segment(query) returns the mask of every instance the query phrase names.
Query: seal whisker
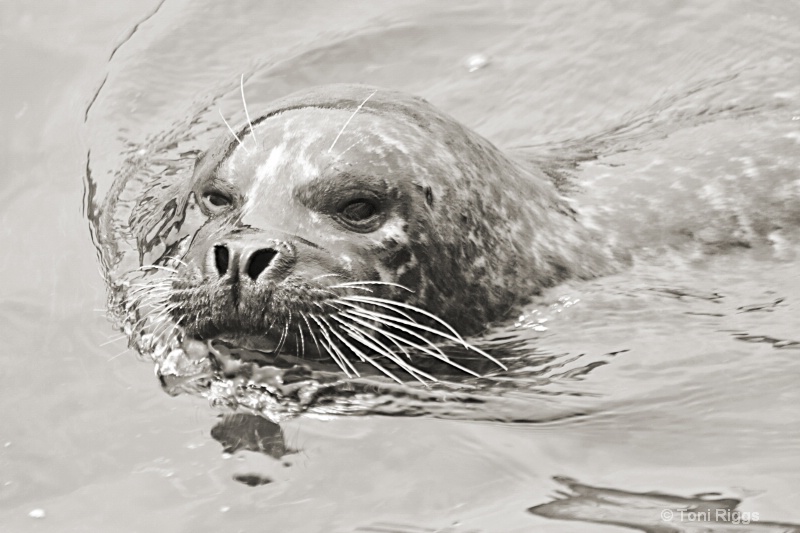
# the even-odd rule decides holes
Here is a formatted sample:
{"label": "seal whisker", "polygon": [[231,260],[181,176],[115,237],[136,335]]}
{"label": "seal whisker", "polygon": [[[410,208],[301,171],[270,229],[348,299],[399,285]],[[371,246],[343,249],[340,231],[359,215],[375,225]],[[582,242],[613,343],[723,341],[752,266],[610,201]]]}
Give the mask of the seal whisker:
{"label": "seal whisker", "polygon": [[165,300],[162,295],[153,295],[147,294],[142,296],[142,297],[132,301],[131,303],[134,304],[136,309],[149,308],[151,312],[146,314],[152,314],[152,310],[153,311],[160,309],[168,303]]}
{"label": "seal whisker", "polygon": [[160,343],[163,345],[168,345],[170,338],[175,335],[178,330],[177,324],[173,323],[169,328],[165,329],[162,333],[158,335]]}
{"label": "seal whisker", "polygon": [[[341,301],[341,304],[346,306],[349,308],[358,310],[363,312],[372,313],[376,316],[380,316],[380,312],[368,309],[359,304],[348,301]],[[410,322],[417,323],[410,315],[403,312],[403,311],[392,309],[388,309],[404,317]],[[339,299],[344,300],[344,298]]]}
{"label": "seal whisker", "polygon": [[126,353],[131,349],[130,347],[126,347],[124,350],[113,356],[107,359],[107,362],[110,362],[118,358]]}
{"label": "seal whisker", "polygon": [[161,307],[166,304],[164,296],[166,294],[157,294],[147,293],[140,296],[130,301],[138,308],[148,307],[152,309],[156,309]]}
{"label": "seal whisker", "polygon": [[[316,323],[321,337],[320,343],[325,350],[339,367],[343,370],[348,377],[350,377],[349,371],[345,368],[344,361],[340,360],[337,354],[333,352],[325,342],[327,337],[323,326],[318,319],[316,315],[311,314],[309,317],[312,321]],[[309,325],[309,330],[316,342],[317,339]],[[319,344],[318,346],[317,345],[319,351]]]}
{"label": "seal whisker", "polygon": [[148,288],[144,288],[135,292],[131,291],[128,296],[129,296],[128,301],[137,305],[147,301],[160,301],[165,302],[167,301],[166,297],[170,294],[168,287],[150,287]]}
{"label": "seal whisker", "polygon": [[357,371],[343,353],[335,345],[335,344],[330,337],[323,323],[316,316],[312,315],[311,318],[319,326],[319,330],[321,334],[327,342],[327,345],[323,340],[323,345],[336,363],[349,379],[352,377],[350,370],[357,376],[359,375]]}
{"label": "seal whisker", "polygon": [[167,267],[160,265],[153,264],[151,265],[143,265],[135,270],[146,272],[153,269],[158,270],[163,270],[169,272],[173,274],[177,274],[177,270]]}
{"label": "seal whisker", "polygon": [[[278,321],[279,317],[275,316],[269,322],[265,332],[264,331],[263,335],[268,336],[276,322]],[[267,315],[270,313],[269,309],[265,308],[261,316],[262,316],[262,320],[266,320],[267,319]]]}
{"label": "seal whisker", "polygon": [[340,275],[333,273],[327,273],[329,274],[324,274],[316,276],[315,276],[310,280],[314,281],[328,277],[344,277]]}
{"label": "seal whisker", "polygon": [[[415,312],[419,313],[443,326],[451,332],[452,336],[451,340],[461,343],[467,344],[457,331],[446,322],[435,315],[418,307],[402,302],[375,297],[359,296],[348,296],[340,298],[343,300],[362,302],[394,310],[395,306]],[[404,313],[401,314],[408,316]]]}
{"label": "seal whisker", "polygon": [[169,261],[174,261],[178,263],[183,266],[188,266],[187,263],[180,258],[176,256],[166,256],[165,259]]}
{"label": "seal whisker", "polygon": [[154,335],[158,330],[158,329],[164,325],[169,318],[169,314],[176,306],[166,306],[155,313],[155,318],[152,318],[151,323],[157,324],[156,328],[153,331]]}
{"label": "seal whisker", "polygon": [[397,354],[394,353],[393,350],[375,338],[352,322],[352,318],[339,315],[332,315],[330,318],[338,323],[350,333],[357,333],[366,338],[368,337],[376,346],[369,346],[380,354],[394,361],[398,364],[403,364],[402,360],[397,360]]}
{"label": "seal whisker", "polygon": [[100,344],[99,347],[103,347],[110,344],[114,343],[127,338],[127,334],[124,334],[120,336],[116,336],[109,339]]}
{"label": "seal whisker", "polygon": [[[439,347],[429,339],[412,330],[409,330],[403,326],[385,320],[386,315],[367,309],[359,308],[355,308],[344,312],[340,314],[361,324],[367,326],[364,320],[371,321],[380,325],[394,328],[405,332],[418,338],[426,343],[443,358],[448,359],[446,355]],[[379,328],[382,333],[385,332],[385,329]],[[377,328],[377,326],[370,328],[373,329]]]}
{"label": "seal whisker", "polygon": [[340,316],[333,316],[332,319],[340,323],[346,330],[350,336],[367,347],[382,355],[399,366],[411,375],[421,383],[427,386],[427,383],[421,377],[435,382],[437,379],[430,375],[405,362],[387,346],[376,338],[357,326],[347,322]]}
{"label": "seal whisker", "polygon": [[409,316],[392,307],[395,306],[417,312],[433,320],[442,325],[450,331],[452,335],[419,323],[413,320],[408,321],[398,318],[385,315],[386,318],[395,321],[399,321],[403,324],[427,331],[446,339],[460,344],[469,350],[472,350],[491,361],[506,371],[507,369],[506,365],[484,351],[470,344],[459,335],[454,328],[438,317],[418,307],[401,302],[379,298],[363,296],[348,296],[340,298],[340,300],[351,301],[360,301],[389,309],[407,317]]}
{"label": "seal whisker", "polygon": [[284,325],[280,340],[276,349],[276,354],[279,354],[287,338],[289,333],[292,320],[291,310],[289,310],[289,315]]}
{"label": "seal whisker", "polygon": [[240,77],[240,89],[242,101],[245,113],[249,127],[250,133],[254,141],[256,151],[258,148],[258,141],[254,131],[253,125],[250,117],[246,102],[244,90],[244,74],[242,73]]}
{"label": "seal whisker", "polygon": [[279,355],[283,347],[289,332],[289,322],[286,322],[282,330],[281,336],[277,346],[274,352],[277,355]]}
{"label": "seal whisker", "polygon": [[221,109],[218,109],[220,116],[228,129],[238,143],[248,154],[252,153],[242,142],[223,115]]}
{"label": "seal whisker", "polygon": [[[333,308],[337,313],[342,311],[342,309],[337,305],[341,303],[337,300],[326,300],[322,302],[321,303]],[[321,309],[325,312],[325,308],[320,305]]]}
{"label": "seal whisker", "polygon": [[131,301],[138,304],[152,300],[160,300],[164,301],[164,296],[170,294],[170,289],[165,287],[153,287],[146,290],[142,290],[136,293],[131,292]]}
{"label": "seal whisker", "polygon": [[[316,317],[321,322],[327,327],[327,331],[331,334],[340,339],[345,345],[349,347],[362,363],[368,361],[368,358],[360,351],[354,348],[348,344],[346,340],[342,338],[338,331],[331,325],[325,317]],[[358,372],[354,370],[357,376]]]}
{"label": "seal whisker", "polygon": [[338,338],[364,362],[368,363],[383,373],[391,379],[402,385],[402,381],[390,371],[368,356],[352,344],[334,328],[323,318],[321,318],[328,326],[331,333]]}
{"label": "seal whisker", "polygon": [[177,303],[165,305],[155,305],[151,303],[146,303],[148,304],[138,306],[139,309],[146,306],[156,311],[147,313],[146,313],[132,324],[132,328],[136,329],[140,326],[144,326],[147,321],[151,323],[159,322],[169,313],[178,307]]}
{"label": "seal whisker", "polygon": [[288,317],[285,323],[284,328],[282,335],[282,342],[279,343],[278,348],[278,354],[283,346],[289,334],[292,321],[292,314],[291,310],[288,310]]}
{"label": "seal whisker", "polygon": [[136,287],[157,284],[166,284],[172,281],[174,276],[175,272],[170,272],[169,276],[165,278],[161,277],[155,278],[147,276],[136,279],[128,283],[128,287]]}
{"label": "seal whisker", "polygon": [[[455,337],[436,329],[417,322],[413,320],[409,320],[371,310],[366,310],[362,308],[353,308],[353,312],[367,313],[374,317],[380,317],[385,325],[390,325],[388,322],[402,324],[409,327],[418,329],[438,336],[450,341],[455,342],[469,349],[473,349],[480,354],[499,365],[505,367],[502,363],[496,361],[493,357],[478,349],[469,345],[466,341],[459,337]],[[407,318],[409,316],[399,311],[395,311],[399,314],[401,314]]]}
{"label": "seal whisker", "polygon": [[153,319],[152,313],[146,313],[134,321],[133,319],[138,317],[135,316],[130,319],[131,325],[131,329],[134,331],[144,327],[148,321],[152,322],[152,317]]}
{"label": "seal whisker", "polygon": [[314,334],[309,322],[308,323],[308,319],[305,314],[301,313],[300,314],[301,316],[306,324],[306,325],[314,343],[316,345],[317,351],[318,353],[322,353],[319,344],[315,335]]}
{"label": "seal whisker", "polygon": [[162,299],[158,298],[147,298],[140,301],[136,303],[137,309],[144,311],[148,308],[150,310],[145,312],[145,315],[150,316],[157,312],[163,308],[165,304]]}
{"label": "seal whisker", "polygon": [[356,141],[338,155],[337,157],[341,157],[364,140],[364,135],[361,135]]}
{"label": "seal whisker", "polygon": [[151,308],[156,310],[156,312],[149,315],[153,318],[153,321],[160,320],[167,316],[170,311],[177,307],[177,304],[170,304],[168,305],[160,305],[158,306],[154,305],[150,305]]}
{"label": "seal whisker", "polygon": [[345,123],[342,128],[338,133],[333,142],[327,152],[331,152],[339,138],[345,130],[349,124],[356,115],[373,95],[377,93],[377,89],[365,98],[348,119]]}
{"label": "seal whisker", "polygon": [[[297,327],[299,334],[299,339],[297,334],[295,335],[296,347],[298,343],[300,347],[300,351],[296,350],[296,354],[298,357],[302,357],[305,355],[304,340],[304,336],[302,332],[302,325],[298,320]],[[299,344],[297,341],[299,340]]]}
{"label": "seal whisker", "polygon": [[132,285],[132,288],[127,292],[127,296],[137,297],[142,294],[156,293],[163,292],[167,292],[171,290],[171,283],[167,282],[168,283],[153,283]]}
{"label": "seal whisker", "polygon": [[131,287],[127,294],[135,294],[143,289],[148,289],[161,288],[168,289],[172,287],[172,278],[167,278],[165,279],[153,280],[142,283],[132,283],[128,286]]}
{"label": "seal whisker", "polygon": [[392,324],[385,324],[418,338],[434,348],[434,350],[429,349],[402,336],[392,333],[363,320],[358,319],[347,312],[343,315],[345,315],[366,327],[371,329],[386,337],[395,339],[399,342],[406,344],[410,347],[423,352],[466,373],[476,377],[481,377],[476,372],[463,366],[447,357],[443,352],[429,340],[421,336],[406,328]]}
{"label": "seal whisker", "polygon": [[[386,338],[391,341],[397,349],[401,351],[405,355],[407,359],[411,360],[411,354],[401,345],[396,341],[390,337]],[[336,316],[336,318],[346,319],[353,320],[353,317],[342,316],[341,314]],[[374,340],[382,345],[384,345],[377,338],[371,337]],[[350,326],[356,328],[360,330],[355,324],[349,323]],[[387,350],[393,353],[394,351],[387,347]]]}
{"label": "seal whisker", "polygon": [[341,288],[356,287],[364,285],[376,285],[389,286],[399,288],[414,294],[414,291],[403,285],[395,283],[390,282],[376,281],[352,281],[330,286],[330,288]]}
{"label": "seal whisker", "polygon": [[348,378],[351,377],[349,371],[344,365],[344,364],[325,341],[325,338],[321,342],[322,346],[336,364],[345,374]]}
{"label": "seal whisker", "polygon": [[165,294],[157,294],[149,293],[144,295],[137,299],[136,303],[140,307],[146,306],[152,309],[158,309],[168,304],[164,298]]}
{"label": "seal whisker", "polygon": [[179,320],[173,323],[171,328],[168,333],[167,338],[168,338],[174,335],[177,336],[180,332],[181,334],[182,329],[180,326],[180,324],[185,317],[186,316],[182,316]]}
{"label": "seal whisker", "polygon": [[361,290],[365,291],[370,294],[374,292],[373,290],[366,287],[356,286],[350,286],[342,284],[340,285],[333,285],[328,288],[335,289],[345,288]]}
{"label": "seal whisker", "polygon": [[158,338],[160,342],[163,338],[164,333],[169,329],[172,323],[168,321],[165,317],[158,321],[157,325],[155,327],[151,332],[152,335],[157,338]]}
{"label": "seal whisker", "polygon": [[[148,316],[152,316],[160,314],[164,310],[166,305],[164,301],[160,299],[145,299],[140,301],[138,305],[139,308],[148,308],[153,311],[147,314]],[[177,304],[167,304],[170,306],[167,311],[174,309]]]}

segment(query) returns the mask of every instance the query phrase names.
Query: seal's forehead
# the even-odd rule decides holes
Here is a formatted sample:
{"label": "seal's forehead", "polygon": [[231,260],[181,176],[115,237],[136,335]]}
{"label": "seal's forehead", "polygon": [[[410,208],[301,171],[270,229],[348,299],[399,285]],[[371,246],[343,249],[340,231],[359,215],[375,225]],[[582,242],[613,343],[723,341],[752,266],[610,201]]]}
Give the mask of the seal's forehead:
{"label": "seal's forehead", "polygon": [[302,108],[280,113],[258,123],[252,132],[242,137],[241,142],[218,168],[217,174],[219,178],[245,186],[289,174],[294,185],[313,180],[325,175],[325,169],[342,164],[362,164],[367,162],[374,170],[396,163],[397,158],[408,154],[415,144],[421,142],[421,134],[417,127],[407,122],[369,113],[354,113],[348,110],[309,108]]}
{"label": "seal's forehead", "polygon": [[263,131],[265,136],[271,139],[265,139],[264,149],[270,147],[269,141],[288,140],[301,144],[310,145],[320,143],[319,148],[330,153],[342,153],[344,145],[338,144],[346,138],[352,138],[369,134],[380,139],[386,137],[389,141],[411,135],[419,137],[420,129],[399,115],[377,114],[365,109],[331,109],[310,107],[287,111],[274,115],[259,123],[255,128],[256,135]]}

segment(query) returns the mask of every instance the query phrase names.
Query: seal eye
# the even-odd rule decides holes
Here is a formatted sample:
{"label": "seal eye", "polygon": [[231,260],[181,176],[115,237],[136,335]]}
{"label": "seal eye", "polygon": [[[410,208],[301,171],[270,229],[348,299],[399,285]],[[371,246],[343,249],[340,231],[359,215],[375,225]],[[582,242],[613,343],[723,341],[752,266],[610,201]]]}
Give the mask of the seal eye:
{"label": "seal eye", "polygon": [[370,198],[356,198],[343,203],[338,209],[338,219],[351,229],[358,231],[371,231],[373,227],[379,220],[379,206],[376,201]]}
{"label": "seal eye", "polygon": [[355,200],[345,205],[340,211],[343,217],[352,222],[360,222],[369,219],[376,213],[377,209],[375,205],[365,200]]}
{"label": "seal eye", "polygon": [[229,196],[217,191],[207,191],[202,195],[203,203],[208,210],[214,213],[220,212],[228,207],[232,204],[232,200]]}

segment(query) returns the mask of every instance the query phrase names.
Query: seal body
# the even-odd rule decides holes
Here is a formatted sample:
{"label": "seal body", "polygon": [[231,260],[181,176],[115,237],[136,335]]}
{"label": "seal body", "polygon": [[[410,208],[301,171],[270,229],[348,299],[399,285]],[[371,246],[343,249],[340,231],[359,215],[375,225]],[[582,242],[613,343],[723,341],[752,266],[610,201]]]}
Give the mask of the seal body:
{"label": "seal body", "polygon": [[[264,114],[223,137],[199,159],[182,204],[195,211],[194,222],[181,221],[185,236],[170,295],[170,312],[190,336],[204,339],[218,337],[253,343],[270,338],[274,341],[325,330],[328,344],[341,344],[350,333],[373,336],[368,308],[378,315],[393,309],[398,333],[417,321],[401,310],[421,312],[419,322],[429,324],[413,334],[427,336],[432,324],[446,323],[461,335],[475,334],[541,289],[569,277],[592,277],[607,270],[611,256],[576,219],[574,212],[552,183],[533,166],[517,161],[420,98],[370,87],[341,85],[303,91],[276,102]],[[357,320],[341,323],[343,315],[361,310]],[[362,351],[377,341],[363,338]],[[384,347],[397,339],[390,337],[378,342]]]}

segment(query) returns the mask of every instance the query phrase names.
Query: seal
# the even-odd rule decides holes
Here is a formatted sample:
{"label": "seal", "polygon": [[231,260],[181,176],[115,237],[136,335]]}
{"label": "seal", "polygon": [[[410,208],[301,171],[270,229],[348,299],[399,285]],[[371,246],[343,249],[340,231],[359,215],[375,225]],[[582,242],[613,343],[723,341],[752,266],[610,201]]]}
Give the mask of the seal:
{"label": "seal", "polygon": [[[761,168],[745,157],[700,158],[696,173],[645,158],[658,172],[613,162],[585,165],[579,183],[571,171],[584,162],[626,151],[644,138],[659,139],[684,127],[707,124],[709,133],[724,131],[726,114],[701,113],[686,120],[634,116],[631,122],[590,136],[543,147],[502,150],[421,99],[398,92],[362,86],[336,85],[304,90],[269,104],[258,116],[230,129],[203,153],[182,149],[198,147],[199,114],[141,146],[132,142],[123,166],[106,185],[87,174],[87,209],[109,289],[111,315],[139,353],[152,359],[166,392],[204,394],[213,404],[250,409],[276,421],[302,413],[370,413],[490,417],[508,407],[508,396],[491,394],[507,385],[520,392],[531,384],[513,380],[528,366],[507,336],[487,354],[464,339],[507,317],[536,294],[567,279],[589,279],[621,270],[631,262],[656,258],[701,260],[705,255],[745,249],[790,259],[800,212],[800,197],[793,159],[787,156]],[[519,410],[544,421],[575,414],[541,405],[531,412],[528,397]]]}
{"label": "seal", "polygon": [[[364,360],[390,374],[374,355],[385,357],[418,378],[421,373],[407,361],[410,349],[471,371],[448,359],[431,339],[465,343],[462,336],[477,333],[544,288],[570,277],[589,278],[607,272],[615,258],[576,218],[575,211],[546,175],[530,164],[507,155],[421,98],[373,87],[336,85],[302,91],[273,103],[266,112],[227,134],[198,159],[193,174],[176,201],[174,189],[163,189],[158,208],[150,197],[145,213],[177,212],[170,224],[185,235],[164,256],[174,259],[169,276],[154,288],[168,292],[164,307],[187,337],[201,340],[220,339],[253,349],[329,355],[345,372],[358,374],[350,359]],[[139,246],[145,249],[154,224],[139,223]]]}

